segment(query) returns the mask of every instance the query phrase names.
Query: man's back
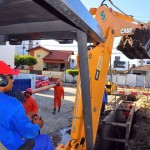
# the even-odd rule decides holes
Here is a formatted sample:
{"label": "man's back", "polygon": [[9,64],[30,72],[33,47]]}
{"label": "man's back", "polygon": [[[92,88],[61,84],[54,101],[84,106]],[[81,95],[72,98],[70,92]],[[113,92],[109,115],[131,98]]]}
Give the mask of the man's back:
{"label": "man's back", "polygon": [[[7,144],[9,148],[10,146],[12,150],[17,148],[18,147],[23,144],[23,140],[22,142],[20,135],[16,133],[18,132],[17,131],[16,128],[14,124],[12,124],[12,120],[15,112],[17,116],[18,113],[20,113],[15,111],[18,110],[21,106],[22,108],[22,104],[16,99],[6,95],[0,92],[0,117],[1,115],[0,124],[0,141],[2,141],[6,146]],[[13,145],[10,144],[14,143],[13,144]]]}

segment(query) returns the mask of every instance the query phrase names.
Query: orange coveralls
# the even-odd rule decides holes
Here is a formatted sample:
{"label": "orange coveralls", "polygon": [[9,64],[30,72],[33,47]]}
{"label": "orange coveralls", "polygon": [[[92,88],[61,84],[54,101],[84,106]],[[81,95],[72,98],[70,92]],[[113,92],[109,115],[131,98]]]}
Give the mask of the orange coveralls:
{"label": "orange coveralls", "polygon": [[63,86],[59,85],[60,86],[55,86],[54,89],[54,108],[58,107],[56,106],[61,107],[61,98],[64,98],[64,90]]}
{"label": "orange coveralls", "polygon": [[37,114],[38,114],[38,106],[35,100],[31,95],[30,98],[28,98],[24,97],[26,101],[25,103],[22,103],[26,111],[26,114],[30,113],[28,112],[33,112]]}

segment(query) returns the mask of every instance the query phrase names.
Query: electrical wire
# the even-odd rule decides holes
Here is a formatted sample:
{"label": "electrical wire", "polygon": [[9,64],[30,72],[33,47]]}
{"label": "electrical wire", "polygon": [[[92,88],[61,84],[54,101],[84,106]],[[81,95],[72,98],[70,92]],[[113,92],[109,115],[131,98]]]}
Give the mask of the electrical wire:
{"label": "electrical wire", "polygon": [[[108,0],[112,6],[116,8],[116,9],[122,13],[127,16],[133,17],[134,16],[130,15],[127,14],[115,5],[114,4],[111,0]],[[134,19],[135,22],[142,24],[144,24],[144,22]],[[103,0],[101,4],[101,7],[103,5],[108,5],[103,3],[107,0]],[[108,7],[109,6],[107,6],[107,7]]]}
{"label": "electrical wire", "polygon": [[127,16],[131,16],[133,15],[128,15],[120,9],[115,5],[113,3],[111,0],[107,0],[111,3],[111,5],[121,12],[122,13]]}

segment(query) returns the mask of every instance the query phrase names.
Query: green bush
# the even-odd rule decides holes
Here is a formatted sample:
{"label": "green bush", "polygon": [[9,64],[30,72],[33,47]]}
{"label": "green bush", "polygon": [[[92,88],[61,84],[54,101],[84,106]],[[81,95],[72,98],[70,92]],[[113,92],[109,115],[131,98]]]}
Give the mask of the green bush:
{"label": "green bush", "polygon": [[73,83],[74,81],[74,77],[79,74],[79,70],[77,69],[67,69],[66,72],[66,74],[68,74],[72,75],[73,79]]}
{"label": "green bush", "polygon": [[17,69],[21,64],[22,66],[25,65],[31,66],[37,64],[37,62],[36,58],[32,57],[34,56],[26,55],[15,55],[15,65]]}

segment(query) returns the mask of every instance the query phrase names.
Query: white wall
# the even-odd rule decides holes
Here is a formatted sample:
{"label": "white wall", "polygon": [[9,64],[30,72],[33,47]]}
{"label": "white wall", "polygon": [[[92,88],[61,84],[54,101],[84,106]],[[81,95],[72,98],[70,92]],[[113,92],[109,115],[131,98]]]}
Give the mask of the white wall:
{"label": "white wall", "polygon": [[[150,87],[150,76],[148,75],[144,76],[146,75],[138,75],[132,74],[129,74],[125,75],[112,75],[112,82],[118,85],[123,86],[127,85],[130,86],[135,86],[146,87]],[[107,82],[110,78],[110,75],[107,75]]]}
{"label": "white wall", "polygon": [[15,50],[15,46],[9,45],[8,41],[6,44],[7,45],[0,45],[0,60],[4,61],[6,63],[12,67],[13,69],[14,67],[14,62]]}
{"label": "white wall", "polygon": [[144,66],[145,65],[150,65],[148,62],[150,62],[150,59],[142,59],[144,60],[138,59],[137,62],[136,66],[142,66],[142,62]]}

